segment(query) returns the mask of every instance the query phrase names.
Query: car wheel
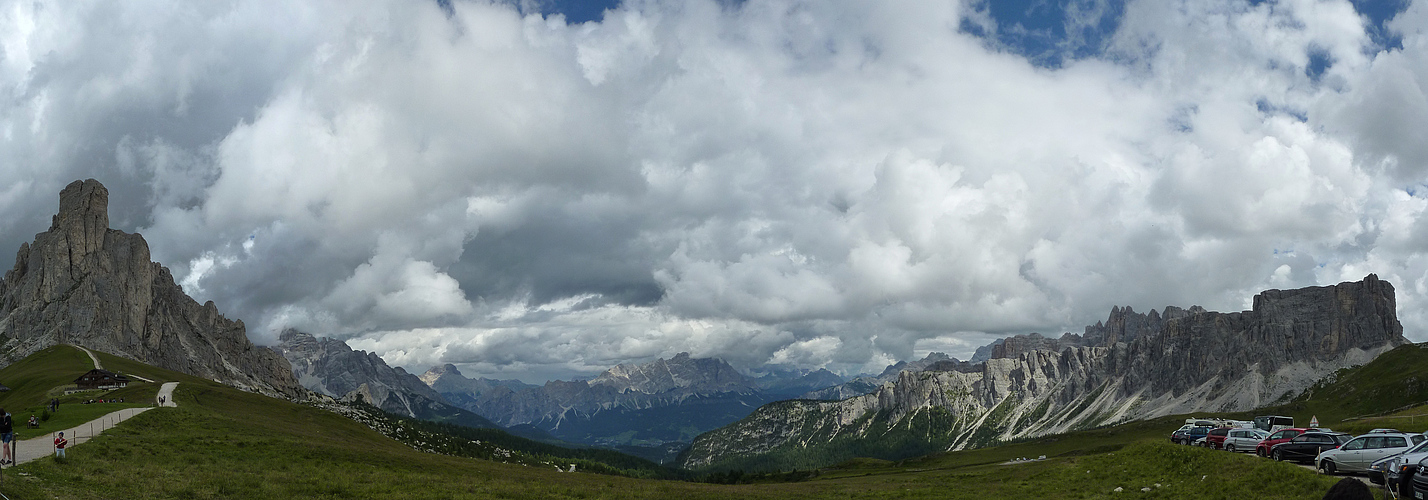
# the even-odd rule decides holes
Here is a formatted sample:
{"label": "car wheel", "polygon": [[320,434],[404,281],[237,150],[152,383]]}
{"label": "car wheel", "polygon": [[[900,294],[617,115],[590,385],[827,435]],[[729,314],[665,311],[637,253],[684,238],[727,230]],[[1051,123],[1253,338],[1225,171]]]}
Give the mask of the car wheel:
{"label": "car wheel", "polygon": [[1283,455],[1281,451],[1277,450],[1276,449],[1273,453],[1273,460],[1278,461],[1282,461],[1283,459]]}
{"label": "car wheel", "polygon": [[1320,472],[1327,475],[1333,475],[1337,472],[1335,463],[1331,460],[1321,460],[1319,468]]}
{"label": "car wheel", "polygon": [[1225,446],[1225,450],[1231,452],[1231,453],[1236,452],[1235,446],[1232,444],[1230,444]]}
{"label": "car wheel", "polygon": [[1256,455],[1262,458],[1266,458],[1267,457],[1267,453],[1265,448],[1263,448],[1257,447],[1256,451]]}

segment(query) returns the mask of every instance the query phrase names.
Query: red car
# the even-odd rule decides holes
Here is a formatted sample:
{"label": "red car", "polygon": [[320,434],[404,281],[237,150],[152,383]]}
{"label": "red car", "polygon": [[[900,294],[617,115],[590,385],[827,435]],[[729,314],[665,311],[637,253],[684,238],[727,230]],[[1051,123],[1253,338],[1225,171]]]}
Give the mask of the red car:
{"label": "red car", "polygon": [[1287,442],[1308,430],[1308,428],[1286,428],[1273,433],[1264,440],[1257,444],[1256,449],[1256,454],[1261,457],[1269,457],[1272,446],[1282,443]]}
{"label": "red car", "polygon": [[1205,438],[1205,446],[1214,449],[1224,449],[1224,441],[1225,441],[1231,428],[1232,427],[1217,427],[1219,428],[1212,429]]}

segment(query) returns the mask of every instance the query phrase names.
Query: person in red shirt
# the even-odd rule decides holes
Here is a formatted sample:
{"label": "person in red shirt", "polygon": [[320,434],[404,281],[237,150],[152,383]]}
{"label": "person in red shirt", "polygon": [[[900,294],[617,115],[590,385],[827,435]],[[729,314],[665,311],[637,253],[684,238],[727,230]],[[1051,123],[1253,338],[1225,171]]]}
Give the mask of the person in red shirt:
{"label": "person in red shirt", "polygon": [[65,448],[68,444],[63,432],[59,432],[54,441],[54,444],[56,452],[56,458],[61,459],[65,458]]}

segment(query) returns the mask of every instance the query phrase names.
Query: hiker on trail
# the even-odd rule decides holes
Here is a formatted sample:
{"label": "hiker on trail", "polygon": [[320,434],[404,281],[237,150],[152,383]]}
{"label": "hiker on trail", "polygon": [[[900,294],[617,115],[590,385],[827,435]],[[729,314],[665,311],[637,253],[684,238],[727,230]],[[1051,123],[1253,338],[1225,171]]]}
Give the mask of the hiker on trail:
{"label": "hiker on trail", "polygon": [[12,416],[2,408],[0,408],[0,448],[3,448],[3,455],[0,455],[0,464],[13,464],[13,458],[11,452],[11,443],[14,437],[13,428]]}
{"label": "hiker on trail", "polygon": [[64,436],[64,432],[59,432],[54,441],[54,443],[56,454],[56,458],[61,459],[65,458],[65,448],[68,443]]}

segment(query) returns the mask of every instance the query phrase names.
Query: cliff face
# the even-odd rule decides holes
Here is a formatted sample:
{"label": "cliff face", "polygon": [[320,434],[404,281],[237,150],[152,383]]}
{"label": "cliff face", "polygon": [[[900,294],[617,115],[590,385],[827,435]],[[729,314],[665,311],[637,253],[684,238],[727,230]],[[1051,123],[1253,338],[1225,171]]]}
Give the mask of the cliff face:
{"label": "cliff face", "polygon": [[352,349],[343,341],[327,338],[320,338],[288,328],[280,336],[280,343],[272,348],[291,364],[293,374],[304,387],[319,393],[346,400],[355,400],[359,396],[365,401],[388,412],[420,419],[448,421],[473,427],[498,427],[475,414],[452,405],[419,378],[399,367],[393,368],[376,354]]}
{"label": "cliff face", "polygon": [[21,245],[14,266],[0,282],[0,363],[8,364],[52,345],[70,343],[135,359],[149,364],[269,394],[296,398],[303,393],[283,359],[270,351],[253,345],[247,338],[244,323],[223,318],[212,301],[201,306],[178,287],[168,269],[150,260],[148,245],[142,236],[108,228],[108,190],[93,179],[73,182],[60,193],[60,209],[48,231],[36,235],[34,243]]}
{"label": "cliff face", "polygon": [[[1362,281],[1293,290],[1269,290],[1256,296],[1252,311],[1225,313],[1169,308],[1163,313],[1138,314],[1127,308],[1114,308],[1107,321],[1088,328],[1081,338],[1069,335],[1056,344],[1059,350],[1030,349],[976,364],[941,362],[923,371],[901,371],[895,381],[885,382],[873,392],[838,401],[792,401],[766,406],[741,422],[700,436],[681,457],[682,465],[692,468],[727,466],[757,453],[796,455],[795,450],[822,450],[817,455],[836,457],[852,440],[878,440],[894,429],[919,427],[925,452],[972,447],[1112,423],[1186,412],[1248,410],[1292,397],[1335,369],[1365,363],[1377,355],[1406,342],[1397,319],[1393,286],[1371,274]],[[1002,354],[1042,341],[1002,343]]]}

